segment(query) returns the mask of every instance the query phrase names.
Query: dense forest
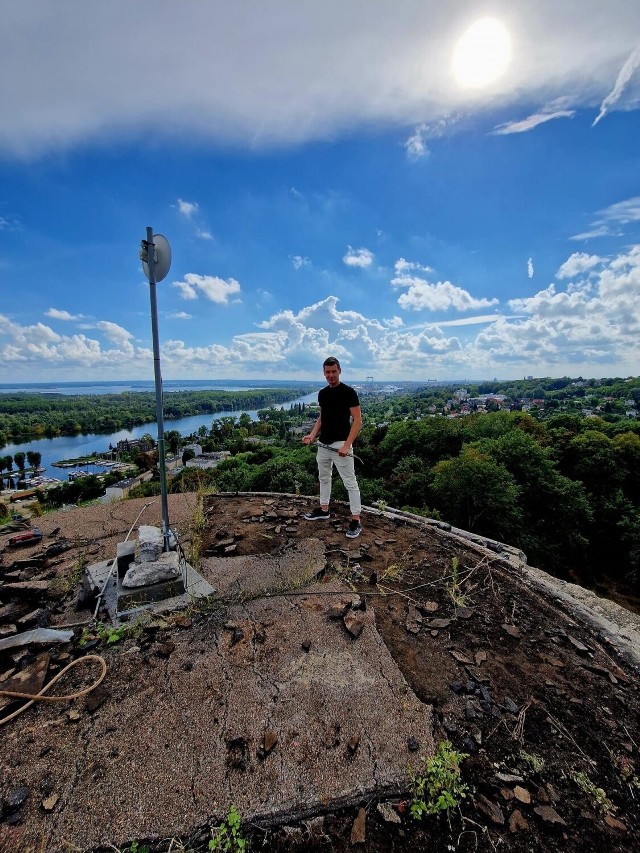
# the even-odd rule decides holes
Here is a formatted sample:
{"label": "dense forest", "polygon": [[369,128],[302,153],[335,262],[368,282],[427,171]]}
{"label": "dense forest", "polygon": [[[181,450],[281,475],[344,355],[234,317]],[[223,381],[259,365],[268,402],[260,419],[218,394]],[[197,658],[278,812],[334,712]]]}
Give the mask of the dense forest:
{"label": "dense forest", "polygon": [[[154,392],[131,392],[101,395],[64,395],[21,392],[0,395],[0,447],[10,443],[22,443],[34,439],[82,433],[109,433],[156,421],[156,401]],[[257,409],[284,402],[311,393],[318,384],[303,385],[297,388],[276,388],[229,392],[212,390],[167,392],[163,396],[164,419],[169,420],[236,409]]]}

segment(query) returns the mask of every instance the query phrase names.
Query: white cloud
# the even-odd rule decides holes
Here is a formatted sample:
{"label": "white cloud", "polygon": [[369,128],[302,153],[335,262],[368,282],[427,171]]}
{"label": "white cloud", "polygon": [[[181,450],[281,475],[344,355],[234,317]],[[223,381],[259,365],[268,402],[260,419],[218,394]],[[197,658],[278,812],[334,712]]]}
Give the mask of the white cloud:
{"label": "white cloud", "polygon": [[534,274],[534,270],[533,259],[529,257],[527,264],[527,273],[529,278],[533,278]]}
{"label": "white cloud", "polygon": [[[3,1],[3,73],[0,83],[4,120],[0,125],[0,147],[21,156],[121,136],[177,135],[256,148],[329,138],[361,126],[434,127],[452,112],[476,112],[497,103],[506,110],[566,95],[567,111],[602,103],[604,111],[620,104],[630,85],[635,59],[629,58],[611,92],[611,65],[635,49],[637,37],[637,2],[617,2],[614,14],[602,15],[602,0],[568,0],[555,6],[553,15],[537,0],[504,5],[501,16],[518,41],[509,72],[497,85],[471,94],[455,84],[448,70],[455,39],[468,26],[472,5],[441,0],[404,0],[401,14],[390,14],[389,0],[370,0],[366,5],[335,0],[314,4],[278,0],[244,3],[231,1],[166,3],[160,16],[153,0],[112,0],[108,4],[86,3],[80,15],[73,4],[34,0],[25,5]],[[156,57],[171,56],[171,62],[144,62],[140,46],[140,21],[145,21],[144,34]],[[247,14],[260,38],[248,38]],[[43,85],[43,67],[56,86]],[[415,152],[429,136],[421,130]],[[25,63],[24,56],[37,56],[37,62]]]}
{"label": "white cloud", "polygon": [[198,212],[199,206],[197,202],[189,202],[179,198],[177,201],[177,205],[179,213],[188,219],[191,219],[194,214]]}
{"label": "white cloud", "polygon": [[188,272],[181,281],[173,282],[173,286],[179,289],[183,298],[189,300],[196,300],[200,293],[207,299],[218,304],[229,304],[229,297],[242,291],[240,285],[235,279],[231,278],[224,280],[216,276],[204,276]]}
{"label": "white cloud", "polygon": [[527,132],[542,124],[554,119],[563,118],[572,118],[575,114],[575,110],[556,110],[549,112],[544,111],[532,115],[522,120],[509,122],[497,126],[493,132],[496,135],[505,135],[509,134]]}
{"label": "white cloud", "polygon": [[[588,284],[571,281],[565,291],[558,282],[507,303],[512,315],[479,314],[438,322],[431,318],[407,327],[398,316],[378,318],[341,307],[337,296],[329,296],[296,311],[288,310],[271,314],[250,333],[232,335],[217,343],[197,345],[173,337],[160,344],[164,376],[210,376],[213,370],[228,376],[275,378],[321,377],[321,363],[330,352],[342,359],[346,378],[362,379],[367,375],[394,378],[474,378],[521,375],[531,372],[553,375],[636,375],[640,357],[640,244],[627,251],[611,258],[575,253],[559,267],[558,281],[588,274]],[[94,325],[95,334],[61,335],[42,323],[22,327],[6,315],[0,315],[0,362],[9,376],[27,381],[33,375],[55,378],[81,376],[90,368],[94,375],[136,377],[149,375],[153,359],[149,346],[138,345],[130,332],[118,323],[104,320]],[[417,286],[416,299],[433,310],[468,310],[476,301],[467,292],[447,282],[432,283],[404,275],[397,286],[407,293]],[[204,292],[197,286],[204,276],[191,283],[197,295]]]}
{"label": "white cloud", "polygon": [[214,239],[212,234],[208,230],[204,229],[196,228],[196,236],[197,238],[209,241]]}
{"label": "white cloud", "polygon": [[405,148],[409,159],[417,160],[429,154],[429,152],[425,140],[426,125],[419,125],[411,136],[405,141]]}
{"label": "white cloud", "polygon": [[638,45],[628,58],[619,73],[613,88],[602,102],[599,113],[591,126],[595,126],[606,114],[621,98],[625,88],[631,79],[636,70],[640,65],[640,45]]}
{"label": "white cloud", "polygon": [[64,321],[73,321],[83,319],[83,314],[72,315],[69,311],[53,308],[49,308],[45,313],[45,315],[53,319]]}
{"label": "white cloud", "polygon": [[291,260],[293,267],[297,270],[303,267],[311,265],[311,261],[309,258],[298,255],[290,255],[289,258]]}
{"label": "white cloud", "polygon": [[[597,237],[619,235],[624,232],[619,227],[640,221],[640,195],[613,204],[599,212],[589,231],[572,236],[571,240],[584,240]],[[612,229],[612,225],[617,227]]]}
{"label": "white cloud", "polygon": [[404,270],[411,268],[402,258],[396,265],[396,269],[400,268],[402,272],[394,277],[391,281],[392,286],[400,288],[407,288],[407,292],[402,294],[398,299],[398,304],[406,310],[414,310],[446,311],[452,309],[459,311],[475,310],[498,304],[498,299],[474,298],[465,290],[447,281],[443,282],[431,283],[423,278],[407,275]]}
{"label": "white cloud", "polygon": [[409,270],[416,270],[427,273],[433,272],[432,268],[413,262],[409,262],[401,257],[395,262],[394,267],[397,274],[402,274]]}
{"label": "white cloud", "polygon": [[189,319],[193,319],[193,315],[183,311],[179,312],[175,312],[167,315],[170,319],[185,320]]}
{"label": "white cloud", "polygon": [[346,265],[351,267],[368,268],[373,263],[373,253],[366,248],[354,249],[349,245],[347,251],[343,257],[343,261]]}
{"label": "white cloud", "polygon": [[596,266],[601,263],[601,258],[596,255],[589,255],[585,253],[573,253],[566,262],[563,263],[555,275],[560,279],[573,278],[592,269]]}
{"label": "white cloud", "polygon": [[106,338],[111,342],[120,346],[124,346],[129,345],[130,340],[133,338],[133,335],[121,326],[115,323],[108,321],[101,321],[96,324],[96,328],[103,332]]}

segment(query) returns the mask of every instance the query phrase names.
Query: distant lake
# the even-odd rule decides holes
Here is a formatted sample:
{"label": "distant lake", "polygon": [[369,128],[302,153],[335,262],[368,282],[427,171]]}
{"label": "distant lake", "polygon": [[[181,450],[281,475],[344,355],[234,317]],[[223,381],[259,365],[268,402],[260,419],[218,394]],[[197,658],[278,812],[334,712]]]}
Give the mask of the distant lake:
{"label": "distant lake", "polygon": [[[0,455],[14,455],[18,452],[32,451],[41,453],[42,459],[41,466],[47,469],[45,476],[66,480],[69,472],[76,469],[51,467],[53,462],[90,455],[94,452],[101,454],[108,454],[109,444],[115,447],[120,440],[139,438],[147,432],[157,439],[157,422],[153,421],[130,429],[123,429],[110,434],[92,434],[44,438],[18,444],[8,444],[0,449]],[[214,420],[227,416],[233,416],[237,418],[245,411],[253,421],[258,420],[258,410],[231,410],[164,421],[165,433],[170,430],[176,430],[184,436],[193,434],[202,426],[209,428]],[[298,403],[310,403],[317,402],[317,392],[275,406],[287,409]],[[82,466],[82,470],[87,470],[91,473],[98,473],[107,469],[99,465]],[[78,393],[99,393],[94,389],[99,386],[92,385],[90,390]],[[274,383],[273,387],[286,387],[286,383]],[[237,385],[226,390],[239,390]],[[153,384],[151,389],[146,387],[138,390],[152,390]],[[266,385],[254,385],[256,389]],[[28,390],[36,390],[31,385]],[[222,390],[221,386],[216,386],[217,390]],[[103,393],[116,393],[114,390]],[[164,382],[164,391],[168,390]],[[243,390],[248,390],[247,386],[243,386]]]}

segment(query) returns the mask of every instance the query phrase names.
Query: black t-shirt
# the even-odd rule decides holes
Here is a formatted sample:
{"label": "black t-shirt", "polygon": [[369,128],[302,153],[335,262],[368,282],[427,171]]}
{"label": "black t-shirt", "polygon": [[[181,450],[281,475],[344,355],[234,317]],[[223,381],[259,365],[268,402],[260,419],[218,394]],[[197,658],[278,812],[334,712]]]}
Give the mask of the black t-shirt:
{"label": "black t-shirt", "polygon": [[351,387],[343,383],[339,383],[336,387],[327,386],[320,390],[318,397],[318,401],[321,411],[321,426],[319,439],[322,443],[329,444],[338,441],[343,441],[347,439],[351,428],[351,422],[350,409],[360,405],[357,392]]}

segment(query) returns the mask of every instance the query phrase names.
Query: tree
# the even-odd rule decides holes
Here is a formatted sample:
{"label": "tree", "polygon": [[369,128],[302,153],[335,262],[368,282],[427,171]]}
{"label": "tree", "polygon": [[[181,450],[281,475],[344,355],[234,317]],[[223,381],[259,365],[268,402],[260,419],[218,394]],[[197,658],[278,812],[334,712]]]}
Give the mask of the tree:
{"label": "tree", "polygon": [[36,451],[27,451],[26,455],[28,463],[30,467],[36,468],[40,467],[42,456],[40,452]]}
{"label": "tree", "polygon": [[529,435],[517,428],[497,439],[486,439],[474,445],[509,472],[519,488],[519,507],[522,513],[522,524],[511,543],[521,548],[531,563],[555,574],[565,575],[588,556],[588,539],[592,515],[587,495],[583,486],[560,474],[548,450],[541,446]]}
{"label": "tree", "polygon": [[192,459],[196,457],[196,454],[193,448],[188,448],[183,451],[182,457],[182,466],[186,466],[187,462]]}
{"label": "tree", "polygon": [[25,464],[26,454],[20,450],[19,452],[15,453],[13,457],[15,463],[19,471],[23,472],[25,468]]}
{"label": "tree", "polygon": [[436,506],[451,523],[469,531],[507,542],[513,541],[521,522],[521,513],[518,506],[519,490],[513,478],[505,468],[499,465],[487,455],[468,445],[457,458],[442,461],[435,466],[433,484]]}

